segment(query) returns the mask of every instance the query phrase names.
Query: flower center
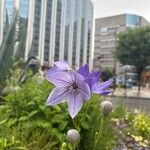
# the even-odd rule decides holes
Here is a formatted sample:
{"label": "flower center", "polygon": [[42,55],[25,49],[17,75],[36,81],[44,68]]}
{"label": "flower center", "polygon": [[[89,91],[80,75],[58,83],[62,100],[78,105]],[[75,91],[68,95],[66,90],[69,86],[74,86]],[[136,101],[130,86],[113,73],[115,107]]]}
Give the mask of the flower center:
{"label": "flower center", "polygon": [[74,82],[71,86],[71,88],[75,90],[78,89],[78,85]]}

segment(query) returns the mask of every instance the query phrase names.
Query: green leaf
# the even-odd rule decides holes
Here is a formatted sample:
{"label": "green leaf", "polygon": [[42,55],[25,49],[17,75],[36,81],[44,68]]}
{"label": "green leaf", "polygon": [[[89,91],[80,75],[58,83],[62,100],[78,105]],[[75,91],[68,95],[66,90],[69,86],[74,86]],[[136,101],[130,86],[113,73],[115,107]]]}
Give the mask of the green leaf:
{"label": "green leaf", "polygon": [[12,118],[8,120],[8,126],[12,126],[12,125],[16,124],[17,120],[17,118]]}
{"label": "green leaf", "polygon": [[39,107],[43,112],[45,110],[46,106],[44,105],[39,105]]}
{"label": "green leaf", "polygon": [[39,121],[35,121],[34,124],[39,127],[45,128],[50,127],[50,123],[46,121],[42,120],[37,120]]}
{"label": "green leaf", "polygon": [[10,148],[10,150],[29,150],[27,148],[21,147],[12,147],[14,148]]}
{"label": "green leaf", "polygon": [[59,126],[59,130],[62,131],[67,127],[68,123],[67,121],[62,121]]}
{"label": "green leaf", "polygon": [[7,122],[7,119],[3,120],[0,122],[0,126],[1,125]]}
{"label": "green leaf", "polygon": [[29,119],[27,116],[23,116],[19,118],[19,121],[25,121]]}
{"label": "green leaf", "polygon": [[32,101],[31,101],[27,103],[28,106],[36,104]]}
{"label": "green leaf", "polygon": [[37,114],[39,111],[37,110],[33,110],[33,111],[29,113],[28,117],[30,118]]}
{"label": "green leaf", "polygon": [[81,123],[81,127],[83,127],[85,129],[89,129],[90,128],[88,124],[86,122],[82,121]]}

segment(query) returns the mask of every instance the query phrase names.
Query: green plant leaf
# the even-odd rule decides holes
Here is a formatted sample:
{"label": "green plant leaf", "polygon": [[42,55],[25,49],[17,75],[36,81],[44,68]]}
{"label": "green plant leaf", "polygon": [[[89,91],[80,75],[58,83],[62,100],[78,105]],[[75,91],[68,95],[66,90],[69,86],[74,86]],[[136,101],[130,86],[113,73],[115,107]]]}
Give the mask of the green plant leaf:
{"label": "green plant leaf", "polygon": [[29,113],[28,117],[30,118],[37,114],[39,111],[37,110],[33,110],[33,111]]}

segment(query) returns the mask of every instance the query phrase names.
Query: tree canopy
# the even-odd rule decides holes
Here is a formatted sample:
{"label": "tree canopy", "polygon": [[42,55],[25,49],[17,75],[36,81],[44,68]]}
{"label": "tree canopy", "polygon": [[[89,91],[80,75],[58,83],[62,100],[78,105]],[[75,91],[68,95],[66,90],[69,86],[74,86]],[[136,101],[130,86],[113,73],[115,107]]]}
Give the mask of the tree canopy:
{"label": "tree canopy", "polygon": [[105,68],[101,71],[102,75],[101,77],[102,81],[106,81],[111,78],[113,77],[113,73],[109,68]]}
{"label": "tree canopy", "polygon": [[142,73],[146,66],[150,65],[150,27],[145,27],[139,28],[129,29],[125,32],[119,34],[118,36],[118,40],[117,47],[115,53],[116,58],[120,61],[121,64],[126,65],[131,65],[135,66],[139,77],[139,82]]}

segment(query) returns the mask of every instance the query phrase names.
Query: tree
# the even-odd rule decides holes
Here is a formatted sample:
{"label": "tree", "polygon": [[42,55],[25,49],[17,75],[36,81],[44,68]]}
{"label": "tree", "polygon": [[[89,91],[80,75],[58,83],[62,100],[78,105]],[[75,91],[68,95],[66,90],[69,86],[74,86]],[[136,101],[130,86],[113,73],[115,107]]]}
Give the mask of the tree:
{"label": "tree", "polygon": [[101,71],[102,75],[101,77],[103,81],[107,81],[109,79],[113,77],[113,73],[110,69],[106,68],[105,68]]}
{"label": "tree", "polygon": [[116,58],[124,65],[132,65],[136,67],[136,69],[138,76],[138,90],[140,93],[140,83],[141,75],[146,66],[150,65],[150,27],[146,26],[148,27],[137,28],[133,29],[129,29],[125,32],[118,35],[119,40],[118,41],[115,53]]}

